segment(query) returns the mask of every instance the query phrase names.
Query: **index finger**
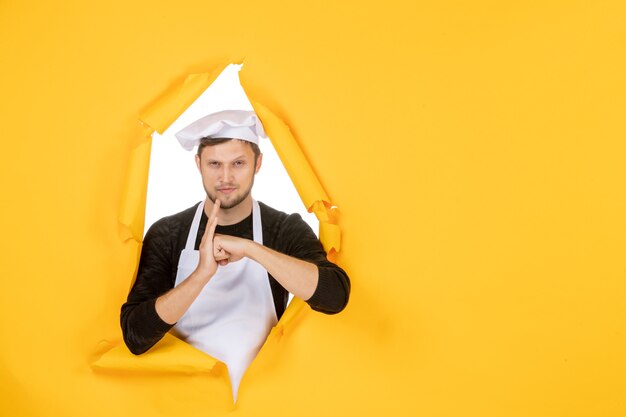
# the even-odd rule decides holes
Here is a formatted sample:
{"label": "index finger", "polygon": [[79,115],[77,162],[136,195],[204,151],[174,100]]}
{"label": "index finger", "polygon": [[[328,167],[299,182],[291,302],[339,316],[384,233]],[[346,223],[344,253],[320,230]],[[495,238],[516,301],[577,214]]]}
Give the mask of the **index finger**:
{"label": "index finger", "polygon": [[217,224],[217,214],[221,205],[220,199],[215,201],[213,208],[210,214],[206,225],[205,232],[203,239],[208,238],[212,241],[214,232],[216,228]]}
{"label": "index finger", "polygon": [[214,204],[213,203],[213,208],[209,217],[209,225],[212,221],[212,220],[216,218],[219,211],[219,209],[221,205],[221,201],[218,199],[217,198]]}
{"label": "index finger", "polygon": [[214,203],[212,211],[208,219],[203,239],[206,238],[212,242],[213,240],[218,220],[217,216],[221,203],[219,199],[216,199],[215,203]]}
{"label": "index finger", "polygon": [[203,237],[203,241],[205,238],[210,242],[214,242],[213,241],[218,220],[216,216],[213,219],[207,222],[207,226]]}

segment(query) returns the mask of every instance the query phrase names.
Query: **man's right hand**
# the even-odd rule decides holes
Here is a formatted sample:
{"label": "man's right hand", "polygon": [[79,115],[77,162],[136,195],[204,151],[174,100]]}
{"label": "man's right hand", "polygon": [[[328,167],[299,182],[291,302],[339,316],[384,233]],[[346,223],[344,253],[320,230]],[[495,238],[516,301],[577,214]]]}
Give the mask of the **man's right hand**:
{"label": "man's right hand", "polygon": [[203,236],[199,248],[199,262],[196,271],[199,275],[206,278],[207,282],[215,273],[219,263],[215,260],[213,246],[215,232],[218,221],[218,214],[221,203],[219,199],[216,199],[211,213],[208,219],[204,235]]}
{"label": "man's right hand", "polygon": [[156,312],[163,321],[169,324],[175,324],[183,315],[215,273],[217,269],[218,264],[214,257],[213,248],[213,240],[218,220],[217,215],[221,202],[217,200],[209,217],[205,231],[199,249],[199,262],[195,271],[178,285],[166,293],[157,298],[155,305]]}

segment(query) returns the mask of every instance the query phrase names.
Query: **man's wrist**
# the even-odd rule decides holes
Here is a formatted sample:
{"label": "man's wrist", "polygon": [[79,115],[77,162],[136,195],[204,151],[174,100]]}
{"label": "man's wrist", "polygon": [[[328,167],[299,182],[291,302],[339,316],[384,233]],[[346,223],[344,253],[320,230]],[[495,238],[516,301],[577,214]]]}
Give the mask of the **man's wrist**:
{"label": "man's wrist", "polygon": [[212,273],[208,270],[204,268],[203,268],[199,265],[190,275],[187,279],[203,284],[204,284],[208,283],[214,274],[214,272]]}
{"label": "man's wrist", "polygon": [[249,258],[258,262],[259,254],[263,247],[263,246],[252,240],[246,240],[245,253],[245,257]]}

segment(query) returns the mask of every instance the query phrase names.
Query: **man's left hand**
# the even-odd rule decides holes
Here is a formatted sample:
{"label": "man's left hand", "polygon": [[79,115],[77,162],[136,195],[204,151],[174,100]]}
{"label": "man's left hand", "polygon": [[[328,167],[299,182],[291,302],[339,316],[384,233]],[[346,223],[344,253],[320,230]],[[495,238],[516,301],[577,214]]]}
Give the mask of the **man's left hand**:
{"label": "man's left hand", "polygon": [[238,261],[247,256],[247,250],[249,246],[253,242],[247,239],[225,235],[215,234],[213,242],[214,256],[216,261],[223,266],[229,263]]}

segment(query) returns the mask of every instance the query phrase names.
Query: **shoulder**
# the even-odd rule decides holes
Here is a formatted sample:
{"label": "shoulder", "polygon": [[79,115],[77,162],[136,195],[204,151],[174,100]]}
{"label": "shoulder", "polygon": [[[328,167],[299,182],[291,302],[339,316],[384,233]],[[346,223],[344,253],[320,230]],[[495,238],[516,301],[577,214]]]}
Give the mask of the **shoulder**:
{"label": "shoulder", "polygon": [[299,229],[312,231],[308,224],[306,223],[298,213],[289,214],[271,207],[259,201],[259,205],[264,229],[268,228],[279,231],[285,229]]}
{"label": "shoulder", "polygon": [[202,202],[198,202],[186,209],[179,212],[163,218],[160,220],[164,220],[172,224],[183,223],[187,221],[191,222],[192,221],[199,204]]}
{"label": "shoulder", "polygon": [[178,232],[189,228],[194,216],[196,210],[198,206],[198,202],[192,206],[182,211],[162,218],[158,220],[150,226],[145,238],[147,239],[159,237],[168,237],[172,238],[176,236]]}
{"label": "shoulder", "polygon": [[263,221],[267,220],[270,222],[280,222],[290,215],[286,214],[288,213],[283,212],[272,207],[260,201],[258,201]]}
{"label": "shoulder", "polygon": [[263,232],[263,240],[265,245],[277,251],[303,259],[308,257],[307,253],[311,251],[322,254],[325,258],[322,247],[316,235],[308,223],[306,223],[298,213],[288,214],[270,207],[263,203],[259,202],[261,213]]}

